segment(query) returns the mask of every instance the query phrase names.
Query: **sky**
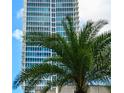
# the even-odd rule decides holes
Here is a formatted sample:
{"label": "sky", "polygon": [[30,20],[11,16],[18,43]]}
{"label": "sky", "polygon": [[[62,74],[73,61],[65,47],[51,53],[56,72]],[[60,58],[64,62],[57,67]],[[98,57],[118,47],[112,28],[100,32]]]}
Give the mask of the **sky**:
{"label": "sky", "polygon": [[[23,9],[24,11],[23,6],[23,0],[12,0],[12,66],[13,64],[12,69],[12,80],[14,80],[16,76],[17,75],[18,75],[21,69],[21,59],[22,43],[22,19]],[[100,19],[104,19],[108,21],[110,23],[104,27],[101,31],[101,32],[105,31],[110,30],[111,20],[110,21],[111,17],[111,11],[110,6],[111,8],[111,4],[110,0],[79,0],[79,10],[80,24],[81,28],[82,26],[87,20],[91,20],[96,21]],[[21,88],[19,86],[19,88],[15,90],[14,89],[12,93],[23,93]]]}
{"label": "sky", "polygon": [[[19,74],[19,73],[21,69],[21,45],[22,47],[21,43],[21,39],[22,31],[21,32],[22,26],[22,20],[21,16],[20,12],[21,14],[20,10],[23,6],[23,0],[12,0],[12,31],[13,35],[12,40],[12,81],[14,80],[17,74]],[[12,93],[23,93],[21,88],[16,89],[18,90],[13,90]]]}

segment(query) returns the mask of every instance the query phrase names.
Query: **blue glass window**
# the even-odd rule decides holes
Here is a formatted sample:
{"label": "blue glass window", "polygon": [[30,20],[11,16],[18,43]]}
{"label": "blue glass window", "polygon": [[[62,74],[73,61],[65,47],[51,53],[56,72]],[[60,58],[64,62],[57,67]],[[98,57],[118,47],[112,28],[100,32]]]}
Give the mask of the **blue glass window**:
{"label": "blue glass window", "polygon": [[27,8],[27,11],[32,11],[37,12],[38,11],[45,12],[49,12],[50,10],[50,8]]}
{"label": "blue glass window", "polygon": [[56,27],[56,31],[59,32],[60,31],[64,31],[64,28],[62,27]]}
{"label": "blue glass window", "polygon": [[29,2],[50,2],[50,0],[26,0]]}

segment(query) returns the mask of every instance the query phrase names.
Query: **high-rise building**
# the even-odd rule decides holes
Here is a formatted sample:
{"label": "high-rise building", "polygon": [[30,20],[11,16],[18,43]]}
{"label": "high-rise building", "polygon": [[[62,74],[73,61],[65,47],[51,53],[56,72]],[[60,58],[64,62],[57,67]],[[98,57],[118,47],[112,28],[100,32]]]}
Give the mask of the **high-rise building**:
{"label": "high-rise building", "polygon": [[[24,0],[24,8],[23,25],[23,33],[27,34],[31,32],[45,32],[49,34],[52,33],[58,33],[63,36],[65,36],[65,34],[61,21],[67,16],[71,16],[73,19],[74,24],[76,31],[78,30],[79,26],[78,8],[78,0]],[[47,58],[52,56],[54,54],[51,49],[46,48],[37,46],[34,46],[30,45],[23,40],[23,48],[22,65],[22,69],[24,69],[32,66],[33,65],[37,64],[41,64],[43,60]],[[40,85],[36,85],[41,87],[45,86],[45,80]],[[52,80],[52,77],[48,77],[46,80]],[[30,93],[34,93],[33,91]],[[25,86],[25,85],[26,84],[22,85]]]}

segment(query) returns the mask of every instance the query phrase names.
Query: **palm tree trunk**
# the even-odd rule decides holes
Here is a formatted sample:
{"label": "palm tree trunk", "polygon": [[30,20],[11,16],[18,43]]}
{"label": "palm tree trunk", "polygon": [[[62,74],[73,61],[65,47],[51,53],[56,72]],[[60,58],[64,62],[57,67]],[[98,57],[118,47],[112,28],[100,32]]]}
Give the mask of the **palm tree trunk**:
{"label": "palm tree trunk", "polygon": [[78,89],[74,92],[77,93],[86,93],[88,92],[82,89]]}

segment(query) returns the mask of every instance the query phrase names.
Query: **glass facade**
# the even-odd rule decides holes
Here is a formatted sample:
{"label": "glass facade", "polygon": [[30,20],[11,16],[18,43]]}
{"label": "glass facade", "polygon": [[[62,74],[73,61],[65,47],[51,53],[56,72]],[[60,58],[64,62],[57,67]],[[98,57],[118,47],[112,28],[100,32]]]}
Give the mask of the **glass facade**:
{"label": "glass facade", "polygon": [[[30,32],[45,32],[49,34],[52,33],[58,33],[63,36],[65,36],[65,34],[61,21],[67,16],[71,16],[73,18],[74,24],[76,31],[78,30],[79,26],[78,8],[78,0],[24,0],[24,10],[23,27],[23,31],[26,35],[27,34]],[[50,57],[55,54],[52,50],[47,48],[36,46],[32,46],[25,42],[23,42],[23,48],[22,65],[22,69],[28,68],[36,64],[41,64],[43,61],[45,59],[49,57]],[[38,85],[36,86],[40,86],[42,89],[42,86],[46,86],[45,85],[46,80],[52,80],[53,76],[51,76],[42,82]],[[35,93],[33,90],[31,93]],[[25,87],[25,84],[24,85]]]}

